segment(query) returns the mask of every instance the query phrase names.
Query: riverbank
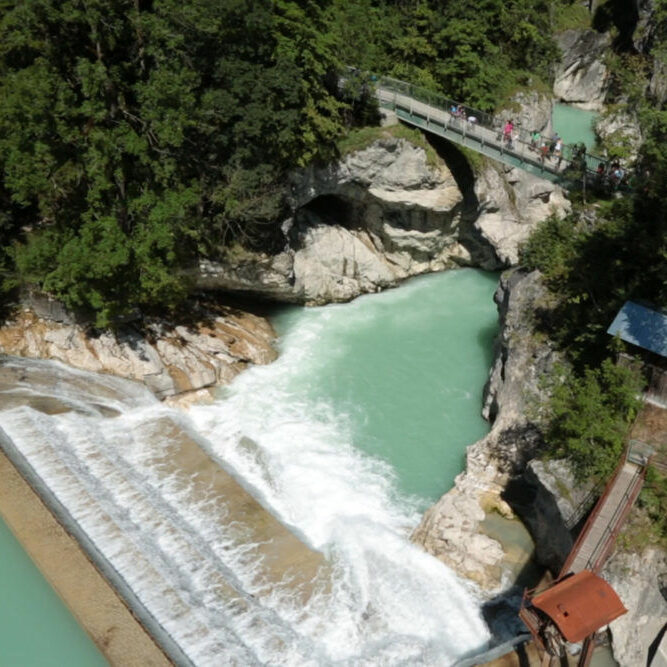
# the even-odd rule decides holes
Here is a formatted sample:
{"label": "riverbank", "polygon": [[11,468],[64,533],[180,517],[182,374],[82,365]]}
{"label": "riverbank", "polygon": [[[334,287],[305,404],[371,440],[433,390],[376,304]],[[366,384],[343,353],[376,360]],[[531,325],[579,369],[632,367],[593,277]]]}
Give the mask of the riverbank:
{"label": "riverbank", "polygon": [[5,455],[0,450],[0,515],[36,565],[107,659],[112,665],[137,666],[168,666],[170,662],[115,592],[88,559],[76,540],[62,527]]}
{"label": "riverbank", "polygon": [[[363,336],[361,353],[379,346],[376,333],[396,327],[396,301],[413,303],[415,293],[430,285],[431,298],[420,309],[461,325],[461,308],[446,304],[445,295],[465,294],[470,308],[472,285],[456,290],[451,281],[473,275],[472,271],[422,278],[409,287],[328,309],[302,311],[308,321],[281,346],[281,357],[273,364],[251,369],[213,405],[193,405],[186,418],[172,412],[143,389],[107,375],[80,373],[57,364],[17,359],[5,359],[10,404],[14,396],[18,407],[28,397],[33,410],[5,410],[2,427],[47,485],[58,492],[74,517],[102,549],[124,558],[119,570],[133,587],[132,575],[150,604],[147,578],[126,547],[120,549],[116,539],[147,540],[145,551],[158,568],[164,551],[165,574],[173,572],[184,603],[192,603],[193,613],[164,624],[173,635],[192,618],[208,615],[218,644],[191,657],[202,664],[211,656],[230,657],[235,646],[221,627],[229,617],[230,633],[240,626],[240,640],[265,664],[296,652],[307,660],[318,655],[341,659],[373,653],[394,664],[404,658],[419,662],[429,657],[433,640],[441,653],[454,659],[483,641],[484,631],[476,599],[447,570],[408,543],[407,536],[419,517],[411,501],[397,502],[386,468],[345,444],[348,422],[328,421],[327,415],[340,416],[340,410],[317,411],[308,379],[296,374],[308,366],[319,381],[322,364],[350,359],[351,351],[340,347],[346,333],[360,336],[365,326],[380,325]],[[248,545],[277,542],[248,536],[248,500],[225,509],[202,502],[202,494],[180,483],[191,479],[205,492],[211,478],[194,462],[180,455],[183,437],[178,424],[250,486],[267,508],[332,558],[337,579],[306,604],[287,591],[283,602],[256,569],[261,560],[248,553]],[[399,319],[402,329],[376,361],[392,371],[385,384],[405,391],[405,375],[396,361],[403,356],[411,367],[413,349],[423,347],[425,327],[421,319],[404,313]],[[122,535],[114,532],[113,543],[99,530],[100,512],[86,510],[73,477],[84,477],[86,490],[99,489],[106,500],[104,510],[121,524]],[[195,550],[240,589],[229,604],[219,600],[220,585],[191,554]],[[466,386],[454,392],[463,402],[479,404],[479,391],[489,363],[487,349],[472,389]],[[431,332],[440,364],[427,354],[432,373],[449,376],[442,330]],[[496,316],[489,297],[493,289],[492,277],[480,276],[479,291],[491,326]],[[484,335],[458,333],[457,338],[486,349],[493,332],[484,327]],[[231,530],[240,535],[238,559],[230,552]],[[154,600],[160,614],[174,611],[170,600]],[[438,444],[447,424],[441,424],[427,441]],[[444,398],[437,385],[431,390],[438,405]],[[155,510],[143,512],[143,500],[154,503]],[[380,413],[397,409],[394,401]],[[307,391],[304,396],[293,393],[300,387]],[[151,479],[150,488],[135,489]],[[188,534],[182,550],[180,534]],[[259,517],[263,527],[270,517]]]}

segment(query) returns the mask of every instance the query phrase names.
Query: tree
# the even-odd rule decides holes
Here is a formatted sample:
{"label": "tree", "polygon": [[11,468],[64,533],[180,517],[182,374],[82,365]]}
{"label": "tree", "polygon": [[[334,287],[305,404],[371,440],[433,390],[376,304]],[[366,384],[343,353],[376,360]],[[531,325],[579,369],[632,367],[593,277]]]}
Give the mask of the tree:
{"label": "tree", "polygon": [[69,306],[95,310],[100,327],[136,307],[174,307],[188,293],[188,270],[202,253],[213,252],[231,236],[268,248],[275,240],[284,208],[285,172],[319,157],[330,158],[341,130],[341,105],[336,99],[335,63],[322,32],[320,8],[313,2],[229,0],[214,1],[136,0],[37,0],[12,6],[0,20],[0,201],[7,204],[0,231],[15,239],[10,255],[15,268],[12,284],[30,282],[62,299]]}
{"label": "tree", "polygon": [[567,457],[573,463],[576,476],[581,479],[604,480],[611,474],[619,462],[629,426],[635,418],[640,402],[637,397],[641,384],[640,379],[628,369],[616,365],[607,358],[598,369],[587,368],[580,377],[561,367],[556,372],[557,381],[552,391],[550,406],[550,422],[545,437],[554,455]]}

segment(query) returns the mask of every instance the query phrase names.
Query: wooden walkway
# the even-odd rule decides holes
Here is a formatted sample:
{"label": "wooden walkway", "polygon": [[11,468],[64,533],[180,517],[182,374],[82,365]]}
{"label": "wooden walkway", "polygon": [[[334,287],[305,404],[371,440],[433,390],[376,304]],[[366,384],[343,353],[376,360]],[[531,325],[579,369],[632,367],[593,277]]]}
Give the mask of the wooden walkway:
{"label": "wooden walkway", "polygon": [[617,535],[642,486],[645,473],[645,466],[641,460],[634,461],[627,458],[618,468],[584,527],[561,571],[558,578],[570,573],[577,573],[585,569],[598,573],[610,553]]}

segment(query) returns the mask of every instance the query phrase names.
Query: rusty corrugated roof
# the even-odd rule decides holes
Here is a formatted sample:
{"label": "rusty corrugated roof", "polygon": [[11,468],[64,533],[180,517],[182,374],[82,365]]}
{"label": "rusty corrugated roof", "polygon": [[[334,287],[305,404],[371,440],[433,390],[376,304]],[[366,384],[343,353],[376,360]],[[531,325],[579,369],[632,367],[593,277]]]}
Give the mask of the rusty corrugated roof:
{"label": "rusty corrugated roof", "polygon": [[579,642],[600,628],[606,625],[627,611],[613,588],[604,580],[588,570],[583,570],[573,575],[568,576],[545,591],[532,598],[531,603],[551,618],[567,641],[572,642]]}

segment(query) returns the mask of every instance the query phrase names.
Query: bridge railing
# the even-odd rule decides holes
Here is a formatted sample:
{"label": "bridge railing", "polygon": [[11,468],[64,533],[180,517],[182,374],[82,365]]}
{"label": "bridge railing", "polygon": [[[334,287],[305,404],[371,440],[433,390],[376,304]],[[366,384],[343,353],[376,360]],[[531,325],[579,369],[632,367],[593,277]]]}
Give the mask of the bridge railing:
{"label": "bridge railing", "polygon": [[603,484],[601,480],[591,488],[583,499],[572,512],[564,521],[565,526],[568,530],[572,530],[591,509],[601,494]]}
{"label": "bridge railing", "polygon": [[583,569],[588,569],[597,573],[601,568],[608,556],[625,519],[631,508],[641,488],[645,474],[645,469],[638,467],[635,472],[623,495],[620,499],[611,518],[600,536]]}
{"label": "bridge railing", "polygon": [[[507,149],[507,153],[513,153],[532,162],[542,165],[549,170],[563,175],[564,179],[581,179],[585,174],[589,184],[610,182],[610,169],[609,162],[606,158],[590,154],[578,144],[563,144],[560,157],[550,153],[544,157],[532,138],[532,130],[537,128],[526,128],[514,126],[512,147]],[[476,126],[484,127],[496,133],[496,143],[501,146],[505,145],[503,135],[504,119],[482,111],[434,91],[387,76],[371,77],[377,87],[402,95],[445,112],[449,114],[452,127],[456,130],[457,124],[466,127],[460,132],[474,136]],[[544,141],[549,145],[553,142],[551,137],[540,137],[539,145]],[[455,108],[465,113],[459,116],[454,113]],[[466,122],[471,117],[475,118],[475,124]]]}

